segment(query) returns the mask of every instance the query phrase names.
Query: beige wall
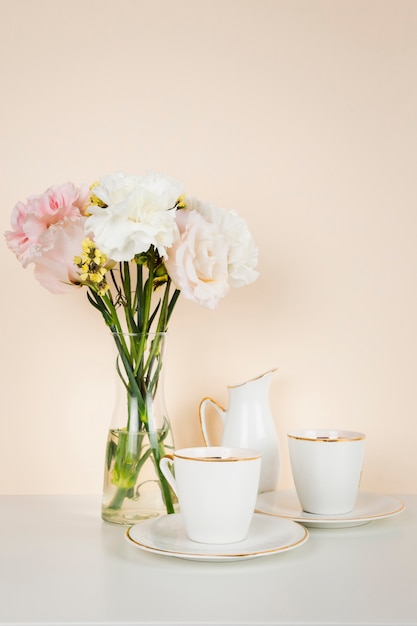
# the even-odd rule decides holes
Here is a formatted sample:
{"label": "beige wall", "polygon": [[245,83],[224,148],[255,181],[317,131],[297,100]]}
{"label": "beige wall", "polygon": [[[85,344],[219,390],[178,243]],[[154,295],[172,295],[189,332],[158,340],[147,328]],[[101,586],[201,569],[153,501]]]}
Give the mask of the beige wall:
{"label": "beige wall", "polygon": [[[197,416],[199,400],[207,394],[227,403],[227,385],[244,381],[272,367],[280,367],[271,386],[270,401],[281,443],[283,463],[280,487],[292,486],[287,456],[286,431],[302,426],[338,426],[366,431],[368,438],[362,489],[391,493],[417,492],[417,370],[416,207],[417,1],[403,0],[1,0],[0,51],[1,231],[8,229],[10,211],[15,202],[64,181],[89,182],[117,170],[141,175],[151,168],[182,180],[190,193],[240,213],[248,222],[260,249],[259,281],[233,293],[213,312],[182,300],[171,325],[165,392],[178,446],[202,443]],[[60,297],[47,293],[3,245],[0,249],[2,268],[1,332],[0,493],[100,493],[104,450],[112,400],[111,339],[83,291]]]}

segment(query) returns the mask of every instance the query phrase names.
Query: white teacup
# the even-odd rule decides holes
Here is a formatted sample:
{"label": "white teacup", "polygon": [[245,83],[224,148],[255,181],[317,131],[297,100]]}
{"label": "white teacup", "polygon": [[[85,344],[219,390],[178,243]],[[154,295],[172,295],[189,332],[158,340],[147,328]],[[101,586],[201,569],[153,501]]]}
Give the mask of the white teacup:
{"label": "white teacup", "polygon": [[[167,455],[160,460],[160,469],[177,495],[186,532],[190,540],[202,543],[219,544],[235,543],[243,540],[247,537],[255,507],[260,477],[262,453],[257,450],[229,447],[196,447],[176,450],[173,455]],[[175,479],[170,469],[173,460]]]}
{"label": "white teacup", "polygon": [[364,433],[335,429],[308,429],[289,432],[288,437],[289,452],[292,472],[297,495],[303,510],[310,513],[322,515],[327,514],[344,514],[352,511],[356,503],[363,465],[365,438]]}

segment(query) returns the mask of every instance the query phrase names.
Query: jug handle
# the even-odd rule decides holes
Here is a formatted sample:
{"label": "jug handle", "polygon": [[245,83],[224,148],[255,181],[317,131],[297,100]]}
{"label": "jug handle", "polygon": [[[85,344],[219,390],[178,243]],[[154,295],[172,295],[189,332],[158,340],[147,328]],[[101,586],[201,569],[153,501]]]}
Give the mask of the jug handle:
{"label": "jug handle", "polygon": [[201,402],[199,408],[199,415],[200,423],[204,441],[206,446],[212,445],[210,441],[207,429],[206,420],[206,415],[205,410],[207,405],[211,405],[219,414],[223,424],[226,411],[223,407],[210,397],[205,397]]}

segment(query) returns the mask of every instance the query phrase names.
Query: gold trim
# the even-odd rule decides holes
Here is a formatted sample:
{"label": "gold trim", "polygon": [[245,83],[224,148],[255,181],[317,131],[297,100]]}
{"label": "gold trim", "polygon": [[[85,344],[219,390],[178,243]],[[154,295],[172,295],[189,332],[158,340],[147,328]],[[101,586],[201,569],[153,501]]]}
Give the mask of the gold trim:
{"label": "gold trim", "polygon": [[255,507],[255,513],[278,517],[291,520],[298,523],[308,522],[325,523],[331,524],[337,522],[344,523],[365,521],[366,520],[372,521],[370,520],[382,519],[394,516],[402,512],[405,508],[404,502],[395,496],[387,496],[392,498],[398,502],[399,507],[388,512],[371,515],[365,515],[353,517],[349,517],[350,513],[345,514],[321,515],[305,512],[301,510],[299,511],[300,515],[296,513],[292,514],[285,513],[285,511],[275,512],[266,511],[264,507]]}
{"label": "gold trim", "polygon": [[237,384],[233,385],[229,385],[228,384],[227,389],[231,389],[244,386],[245,385],[256,381],[264,377],[269,374],[275,373],[280,368],[273,368],[257,376],[242,383]]}
{"label": "gold trim", "polygon": [[256,460],[262,457],[262,453],[260,452],[254,456],[243,457],[225,456],[209,456],[199,457],[187,456],[174,452],[173,456],[180,459],[187,460],[209,462],[216,462],[220,461],[225,462],[235,462]]}
{"label": "gold trim", "polygon": [[[286,551],[303,543],[308,539],[309,535],[308,529],[300,525],[305,530],[303,537],[293,543],[283,546],[259,551],[230,553],[216,553],[182,552],[154,547],[148,545],[132,538],[129,532],[132,527],[127,529],[125,534],[128,540],[134,544],[148,551],[161,554],[162,555],[180,555],[190,560],[200,557],[204,558],[208,561],[217,558],[221,558],[226,560],[234,558],[238,558],[253,557],[270,554],[274,554],[279,552]],[[233,544],[224,544],[228,546]]]}
{"label": "gold trim", "polygon": [[311,516],[309,517],[304,517],[297,515],[290,515],[282,512],[276,513],[266,511],[262,508],[255,507],[255,513],[278,517],[291,520],[297,523],[310,522],[323,523],[327,523],[331,524],[337,522],[344,523],[365,521],[366,520],[372,520],[388,518],[397,515],[405,509],[405,504],[399,501],[401,506],[397,509],[386,513],[356,517],[348,517],[349,514],[342,515],[327,516],[303,512],[305,516]]}
{"label": "gold trim", "polygon": [[324,443],[332,443],[345,442],[358,441],[366,439],[366,435],[355,431],[344,431],[347,432],[351,432],[357,436],[349,437],[338,437],[318,436],[316,437],[302,436],[289,433],[286,435],[291,439]]}

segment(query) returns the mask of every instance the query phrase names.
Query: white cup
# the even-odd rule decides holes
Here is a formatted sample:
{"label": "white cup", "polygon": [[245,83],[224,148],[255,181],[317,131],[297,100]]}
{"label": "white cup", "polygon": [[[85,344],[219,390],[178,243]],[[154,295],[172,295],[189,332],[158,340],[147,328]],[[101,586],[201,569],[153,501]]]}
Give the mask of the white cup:
{"label": "white cup", "polygon": [[[162,472],[178,498],[186,533],[191,540],[202,543],[219,544],[235,543],[243,540],[247,537],[255,507],[260,477],[262,453],[257,450],[229,447],[195,447],[177,450],[171,455],[167,455],[160,460],[160,467]],[[171,470],[173,461],[175,479]]]}
{"label": "white cup", "polygon": [[356,501],[361,477],[364,454],[365,437],[364,433],[334,429],[307,429],[288,432],[288,439],[289,451],[292,472],[297,495],[303,510],[307,512],[320,515],[331,514],[344,514],[352,511]]}

